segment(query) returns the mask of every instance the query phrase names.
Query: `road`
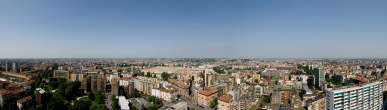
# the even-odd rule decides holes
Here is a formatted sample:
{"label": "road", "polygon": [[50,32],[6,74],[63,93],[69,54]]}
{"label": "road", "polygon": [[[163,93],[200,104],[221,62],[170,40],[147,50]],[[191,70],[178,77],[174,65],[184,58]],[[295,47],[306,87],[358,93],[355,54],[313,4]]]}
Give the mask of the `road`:
{"label": "road", "polygon": [[106,100],[105,99],[106,107],[110,110],[112,110],[112,105],[111,107],[112,103],[111,98],[112,94],[110,92],[105,94]]}

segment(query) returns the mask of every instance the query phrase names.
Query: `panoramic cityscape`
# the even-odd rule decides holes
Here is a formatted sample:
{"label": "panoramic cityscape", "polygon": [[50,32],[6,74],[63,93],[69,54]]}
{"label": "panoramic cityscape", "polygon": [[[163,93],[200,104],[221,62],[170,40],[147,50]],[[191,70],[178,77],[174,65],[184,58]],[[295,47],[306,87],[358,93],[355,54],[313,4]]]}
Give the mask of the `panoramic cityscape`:
{"label": "panoramic cityscape", "polygon": [[386,59],[242,59],[220,58],[161,58],[157,59],[121,58],[114,59],[104,58],[81,58],[61,59],[6,59],[0,60],[1,80],[0,102],[2,109],[9,110],[19,109],[48,110],[62,109],[81,110],[88,109],[109,110],[140,110],[144,109],[151,110],[159,109],[166,110],[210,109],[227,110],[276,110],[280,109],[291,110],[312,110],[363,109],[380,110],[383,106],[383,101],[386,95],[387,87]]}
{"label": "panoramic cityscape", "polygon": [[282,0],[276,1],[250,0],[82,0],[0,0],[0,110],[387,110],[387,20],[387,1],[327,0],[320,1],[300,0]]}

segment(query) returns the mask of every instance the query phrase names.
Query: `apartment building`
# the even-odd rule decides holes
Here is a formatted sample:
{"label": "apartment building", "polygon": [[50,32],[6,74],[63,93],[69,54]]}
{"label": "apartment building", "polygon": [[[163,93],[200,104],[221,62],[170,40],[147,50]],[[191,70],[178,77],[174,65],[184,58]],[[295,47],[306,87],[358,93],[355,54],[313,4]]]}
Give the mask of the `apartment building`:
{"label": "apartment building", "polygon": [[232,100],[232,96],[230,95],[224,95],[219,97],[218,98],[218,103],[217,108],[220,110],[232,110],[232,105],[231,107]]}
{"label": "apartment building", "polygon": [[326,110],[326,98],[325,94],[318,94],[318,95],[306,101],[306,106],[307,110]]}
{"label": "apartment building", "polygon": [[198,104],[201,106],[205,106],[209,107],[210,106],[210,102],[217,98],[218,94],[217,96],[217,92],[218,90],[217,89],[213,89],[208,87],[204,87],[203,89],[199,91],[198,98]]}
{"label": "apartment building", "polygon": [[326,71],[324,69],[320,68],[317,68],[313,71],[315,71],[315,87],[318,88],[322,88],[323,82],[325,81],[325,77]]}
{"label": "apartment building", "polygon": [[176,98],[177,94],[176,89],[171,88],[167,88],[165,89],[161,89],[160,92],[160,98],[166,101],[170,102]]}
{"label": "apartment building", "polygon": [[382,108],[383,102],[383,82],[381,81],[377,81],[375,82],[374,82],[357,86],[353,86],[340,88],[335,90],[329,89],[327,91],[327,98],[326,100],[327,110],[343,110],[356,109],[375,110],[379,110]]}
{"label": "apartment building", "polygon": [[135,89],[136,89],[141,92],[148,95],[152,95],[152,89],[155,88],[159,88],[159,86],[160,80],[159,80],[156,78],[139,77],[138,77],[134,80],[134,85]]}
{"label": "apartment building", "polygon": [[81,87],[84,91],[89,92],[94,92],[92,93],[99,92],[104,92],[106,89],[106,77],[104,75],[100,75],[97,74],[93,75],[89,75],[85,78],[83,80],[81,83]]}
{"label": "apartment building", "polygon": [[59,78],[63,78],[68,79],[70,78],[70,71],[60,70],[55,70],[53,74],[53,77]]}

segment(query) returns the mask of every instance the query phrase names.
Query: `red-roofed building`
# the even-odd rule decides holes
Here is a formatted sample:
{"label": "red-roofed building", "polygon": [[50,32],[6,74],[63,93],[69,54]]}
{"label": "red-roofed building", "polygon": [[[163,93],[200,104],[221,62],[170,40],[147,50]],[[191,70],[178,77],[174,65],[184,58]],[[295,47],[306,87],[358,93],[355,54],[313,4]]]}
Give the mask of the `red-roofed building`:
{"label": "red-roofed building", "polygon": [[26,96],[28,97],[25,97],[21,99],[17,100],[17,105],[19,109],[20,110],[21,110],[26,107],[30,106],[32,103],[32,97],[30,96]]}
{"label": "red-roofed building", "polygon": [[168,81],[171,83],[174,88],[176,88],[177,91],[179,95],[189,97],[189,85],[187,85],[183,82],[182,81],[178,81],[170,79]]}
{"label": "red-roofed building", "polygon": [[220,110],[232,110],[231,101],[232,103],[232,96],[230,95],[225,95],[218,97],[218,104],[217,108]]}
{"label": "red-roofed building", "polygon": [[217,89],[213,89],[208,87],[204,87],[203,89],[199,91],[198,98],[198,104],[201,106],[208,106],[206,107],[210,106],[210,102],[217,98],[217,94],[218,90]]}

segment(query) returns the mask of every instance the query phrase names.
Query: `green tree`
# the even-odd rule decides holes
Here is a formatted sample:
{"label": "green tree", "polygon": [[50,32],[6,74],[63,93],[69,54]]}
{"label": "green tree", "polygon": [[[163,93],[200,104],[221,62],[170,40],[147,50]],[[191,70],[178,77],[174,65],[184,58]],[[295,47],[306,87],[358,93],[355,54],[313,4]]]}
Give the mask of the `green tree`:
{"label": "green tree", "polygon": [[2,67],[0,67],[0,71],[4,71],[6,70]]}
{"label": "green tree", "polygon": [[12,102],[4,102],[4,104],[2,108],[0,109],[3,110],[18,110],[18,108],[16,102],[16,101]]}
{"label": "green tree", "polygon": [[134,97],[141,97],[142,96],[141,92],[136,89],[134,91]]}
{"label": "green tree", "polygon": [[224,74],[226,72],[224,70],[216,67],[213,67],[213,70],[216,72],[220,74]]}
{"label": "green tree", "polygon": [[97,92],[95,95],[95,102],[97,102],[99,104],[104,104],[105,102],[104,101],[105,97],[104,94],[100,93],[102,92]]}
{"label": "green tree", "polygon": [[149,72],[147,72],[146,77],[151,77],[151,73]]}
{"label": "green tree", "polygon": [[145,109],[147,110],[157,110],[157,109],[162,107],[163,105],[162,101],[158,99],[154,96],[149,96],[146,100],[146,101],[151,103],[153,104],[149,107]]}
{"label": "green tree", "polygon": [[260,81],[257,79],[255,79],[254,82],[257,83]]}
{"label": "green tree", "polygon": [[113,95],[111,96],[112,104],[112,109],[115,110],[119,110],[120,108],[119,103],[118,105],[118,100],[117,100],[115,95]]}
{"label": "green tree", "polygon": [[271,97],[269,96],[264,96],[264,102],[266,103],[270,103],[271,101]]}
{"label": "green tree", "polygon": [[90,106],[89,110],[108,110],[108,109],[105,104],[99,104],[96,102],[92,102],[91,106]]}
{"label": "green tree", "polygon": [[249,110],[256,110],[256,106],[257,105],[253,104],[251,105]]}
{"label": "green tree", "polygon": [[131,104],[133,103],[129,103],[130,110],[139,110],[134,106]]}
{"label": "green tree", "polygon": [[94,99],[95,101],[95,95],[93,93],[89,93],[87,94],[89,99],[93,101]]}
{"label": "green tree", "polygon": [[58,95],[53,95],[49,100],[48,104],[47,105],[47,109],[50,110],[67,110],[69,106],[68,101],[67,101],[62,97],[61,97]]}
{"label": "green tree", "polygon": [[149,96],[146,100],[146,101],[154,103],[156,101],[156,97],[154,96]]}
{"label": "green tree", "polygon": [[165,81],[167,81],[170,76],[171,75],[165,72],[164,71],[161,75],[162,79]]}
{"label": "green tree", "polygon": [[216,98],[215,100],[214,98],[214,100],[210,102],[210,106],[211,108],[215,108],[218,103]]}
{"label": "green tree", "polygon": [[91,104],[91,100],[87,97],[82,97],[84,98],[81,98],[77,101],[74,102],[73,110],[88,110]]}

